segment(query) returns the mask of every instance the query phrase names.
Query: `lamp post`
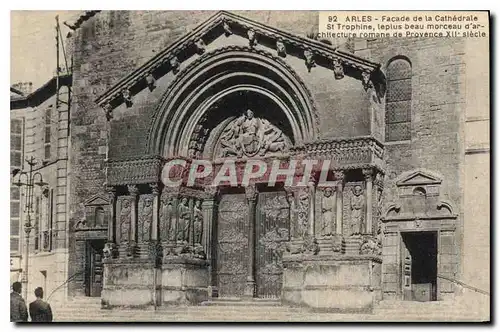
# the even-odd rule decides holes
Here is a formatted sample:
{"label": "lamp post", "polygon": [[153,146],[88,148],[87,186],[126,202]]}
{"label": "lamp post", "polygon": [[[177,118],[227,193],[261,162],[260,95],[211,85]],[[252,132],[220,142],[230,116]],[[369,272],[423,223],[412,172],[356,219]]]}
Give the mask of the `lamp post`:
{"label": "lamp post", "polygon": [[[29,169],[27,171],[18,169],[13,171],[13,179],[18,175],[18,181],[13,183],[20,188],[24,187],[26,193],[24,211],[28,216],[24,225],[25,237],[25,249],[24,266],[22,278],[23,290],[23,297],[27,300],[28,277],[29,259],[29,244],[30,234],[33,227],[31,223],[31,217],[33,213],[33,206],[34,186],[44,187],[48,184],[44,182],[40,172],[33,172],[33,168],[37,163],[32,155],[29,159],[26,159],[27,164],[29,165]],[[39,181],[35,183],[36,177],[39,177]],[[23,175],[25,182],[22,181]]]}

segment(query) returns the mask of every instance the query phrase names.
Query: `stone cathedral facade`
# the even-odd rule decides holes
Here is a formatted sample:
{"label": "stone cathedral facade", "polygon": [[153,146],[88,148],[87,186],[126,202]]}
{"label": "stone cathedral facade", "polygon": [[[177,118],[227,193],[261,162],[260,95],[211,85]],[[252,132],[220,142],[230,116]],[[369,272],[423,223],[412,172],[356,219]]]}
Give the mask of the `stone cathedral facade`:
{"label": "stone cathedral facade", "polygon": [[[462,115],[466,109],[463,60],[465,42],[446,39],[349,40],[330,43],[306,35],[317,28],[317,12],[244,12],[109,12],[87,13],[79,19],[71,37],[74,66],[73,85],[71,184],[70,274],[85,271],[69,283],[69,293],[75,296],[100,296],[104,308],[198,304],[219,299],[273,299],[285,304],[324,310],[370,310],[381,299],[420,301],[451,300],[461,292],[453,279],[468,279],[464,261],[464,207],[463,176],[465,149]],[[318,186],[320,173],[313,171],[305,186],[297,187],[281,183],[271,188],[256,180],[247,186],[211,186],[205,183],[171,188],[162,183],[162,166],[176,157],[189,163],[196,159],[208,160],[216,170],[228,158],[237,163],[256,158],[267,163],[309,159],[331,161],[327,176],[332,186]]]}

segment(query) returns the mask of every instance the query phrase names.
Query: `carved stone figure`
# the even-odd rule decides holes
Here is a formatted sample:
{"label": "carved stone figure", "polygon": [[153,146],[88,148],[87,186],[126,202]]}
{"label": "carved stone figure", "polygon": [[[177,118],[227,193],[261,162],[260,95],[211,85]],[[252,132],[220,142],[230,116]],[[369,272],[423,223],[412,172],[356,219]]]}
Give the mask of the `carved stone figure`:
{"label": "carved stone figure", "polygon": [[193,228],[194,244],[201,244],[202,240],[203,226],[203,216],[202,207],[201,208],[202,201],[201,200],[197,200],[194,205],[193,214]]}
{"label": "carved stone figure", "polygon": [[228,23],[226,22],[228,21],[224,21],[223,23],[223,27],[224,31],[226,37],[230,36],[232,33],[232,31]]}
{"label": "carved stone figure", "polygon": [[297,206],[297,229],[298,237],[304,239],[308,233],[309,225],[309,214],[310,202],[309,193],[307,190],[303,190],[299,195],[299,198]]}
{"label": "carved stone figure", "polygon": [[365,90],[367,90],[372,87],[373,87],[373,85],[371,81],[371,74],[368,72],[362,72],[362,84]]}
{"label": "carved stone figure", "polygon": [[379,255],[381,255],[381,252],[382,248],[380,243],[374,238],[370,236],[364,239],[363,242],[360,247],[360,254]]}
{"label": "carved stone figure", "polygon": [[153,91],[156,87],[156,81],[152,74],[150,72],[146,78],[146,82],[150,91]]}
{"label": "carved stone figure", "polygon": [[173,197],[169,197],[162,200],[162,205],[160,214],[163,240],[167,240],[174,241],[175,239],[175,217],[173,203]]}
{"label": "carved stone figure", "polygon": [[125,102],[127,107],[130,107],[132,104],[132,99],[130,91],[128,89],[124,89],[122,92],[122,96],[124,101]]}
{"label": "carved stone figure", "polygon": [[333,65],[334,77],[337,79],[342,79],[344,76],[344,71],[342,63],[339,59],[334,59],[333,61]]}
{"label": "carved stone figure", "polygon": [[122,204],[120,214],[120,241],[121,243],[130,241],[129,240],[130,216],[131,208],[129,199],[124,199],[123,201],[122,199]]}
{"label": "carved stone figure", "polygon": [[257,155],[258,153],[263,156],[267,152],[276,152],[285,150],[288,145],[287,139],[283,133],[266,119],[256,118],[252,110],[247,110],[245,113],[228,125],[221,135],[220,142],[220,157],[236,156],[240,158],[244,155],[250,157]]}
{"label": "carved stone figure", "polygon": [[325,188],[323,195],[321,208],[322,210],[322,217],[321,232],[320,232],[322,236],[327,236],[333,234],[333,217],[335,212],[334,207],[335,209],[335,201],[332,188]]}
{"label": "carved stone figure", "polygon": [[179,71],[180,63],[177,57],[175,56],[171,58],[169,62],[170,62],[171,69],[174,74],[177,74]]}
{"label": "carved stone figure", "polygon": [[277,52],[280,57],[286,57],[286,47],[283,41],[282,40],[278,40],[276,43]]}
{"label": "carved stone figure", "polygon": [[151,227],[153,213],[153,209],[152,198],[150,197],[145,197],[143,201],[143,204],[141,212],[140,229],[141,233],[140,234],[140,239],[143,241],[150,241]]}
{"label": "carved stone figure", "polygon": [[360,185],[356,185],[353,189],[353,195],[350,202],[351,214],[350,235],[355,234],[359,234],[362,232],[362,228],[364,216],[365,199],[363,194],[363,190]]}
{"label": "carved stone figure", "polygon": [[196,40],[194,44],[196,49],[197,54],[201,55],[202,54],[205,52],[206,45],[205,44],[203,40],[203,39],[199,38],[201,39]]}
{"label": "carved stone figure", "polygon": [[315,60],[313,58],[313,53],[311,50],[307,49],[304,51],[305,63],[309,73],[310,72],[312,68],[316,66]]}
{"label": "carved stone figure", "polygon": [[189,242],[189,228],[191,219],[191,215],[190,210],[188,204],[188,200],[185,196],[181,201],[178,206],[178,214],[177,237],[177,241],[184,242]]}
{"label": "carved stone figure", "polygon": [[252,47],[256,45],[257,43],[256,34],[254,30],[253,29],[249,29],[247,32],[248,37],[249,41],[249,46]]}

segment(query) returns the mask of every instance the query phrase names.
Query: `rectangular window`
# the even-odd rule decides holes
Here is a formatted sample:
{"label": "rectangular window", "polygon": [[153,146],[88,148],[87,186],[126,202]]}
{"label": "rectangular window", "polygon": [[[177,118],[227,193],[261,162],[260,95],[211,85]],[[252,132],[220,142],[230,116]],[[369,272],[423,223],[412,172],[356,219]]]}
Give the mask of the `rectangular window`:
{"label": "rectangular window", "polygon": [[45,112],[45,122],[44,143],[44,160],[50,160],[51,158],[51,144],[52,128],[51,109],[47,109]]}
{"label": "rectangular window", "polygon": [[45,144],[44,157],[45,160],[49,160],[51,157],[51,148],[50,144]]}
{"label": "rectangular window", "polygon": [[40,198],[36,196],[35,203],[35,218],[33,226],[34,234],[34,249],[35,251],[39,250],[39,240],[40,234],[39,230],[40,224]]}
{"label": "rectangular window", "polygon": [[[21,204],[20,189],[15,186],[11,186],[10,191],[10,208],[11,212],[10,225],[10,249],[11,253],[19,253],[20,249],[19,247],[20,243],[20,225],[21,221],[20,216]],[[10,136],[11,141],[10,144],[10,162],[11,170],[14,168],[22,168],[23,161],[24,121],[22,118],[13,119],[10,122],[11,127]],[[16,177],[13,181],[17,181],[20,178]]]}

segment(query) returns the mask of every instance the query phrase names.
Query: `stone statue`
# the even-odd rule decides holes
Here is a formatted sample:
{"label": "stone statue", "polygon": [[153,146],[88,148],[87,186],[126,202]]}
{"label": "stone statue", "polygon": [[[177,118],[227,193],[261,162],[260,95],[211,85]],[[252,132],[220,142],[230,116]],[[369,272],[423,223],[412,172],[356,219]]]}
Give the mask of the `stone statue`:
{"label": "stone statue", "polygon": [[262,157],[267,152],[276,152],[285,150],[289,144],[285,135],[267,120],[255,117],[253,111],[247,110],[244,114],[239,117],[229,124],[222,134],[220,140],[220,156],[223,157],[235,156],[240,158],[244,155],[250,157],[260,154]]}
{"label": "stone statue", "polygon": [[353,195],[350,202],[351,214],[351,225],[350,223],[351,230],[349,235],[358,234],[362,233],[362,227],[364,218],[363,213],[364,215],[365,199],[363,194],[363,190],[360,185],[356,185],[353,189]]}
{"label": "stone statue", "polygon": [[152,199],[149,197],[145,197],[143,203],[143,205],[141,213],[141,237],[142,241],[149,241],[150,239],[152,218],[153,212],[153,208]]}
{"label": "stone statue", "polygon": [[253,111],[247,110],[244,116],[240,117],[240,126],[241,148],[238,158],[243,153],[250,156],[255,155],[259,151],[262,140],[260,128],[261,123],[260,123],[259,119],[255,118]]}
{"label": "stone statue", "polygon": [[173,205],[173,197],[169,197],[162,200],[161,216],[162,224],[162,234],[163,240],[167,240],[167,239],[171,241],[175,240],[175,217]]}
{"label": "stone statue", "polygon": [[203,216],[202,207],[201,208],[202,201],[201,200],[197,200],[194,205],[193,214],[193,228],[194,244],[201,244],[202,240],[203,230]]}
{"label": "stone statue", "polygon": [[127,199],[123,199],[122,202],[120,214],[120,241],[121,243],[130,241],[129,240],[130,215],[131,210],[130,207],[130,201]]}
{"label": "stone statue", "polygon": [[299,238],[304,239],[308,233],[309,223],[309,214],[310,202],[309,193],[307,190],[303,190],[299,195],[299,200],[297,206],[297,231]]}
{"label": "stone statue", "polygon": [[191,219],[191,215],[190,210],[188,204],[188,199],[184,196],[178,206],[178,214],[177,237],[177,241],[184,242],[189,242],[189,228]]}
{"label": "stone statue", "polygon": [[335,202],[332,188],[325,188],[322,200],[322,206],[321,204],[322,213],[321,236],[327,236],[332,235],[333,223],[333,217],[335,212],[334,210],[335,206]]}

